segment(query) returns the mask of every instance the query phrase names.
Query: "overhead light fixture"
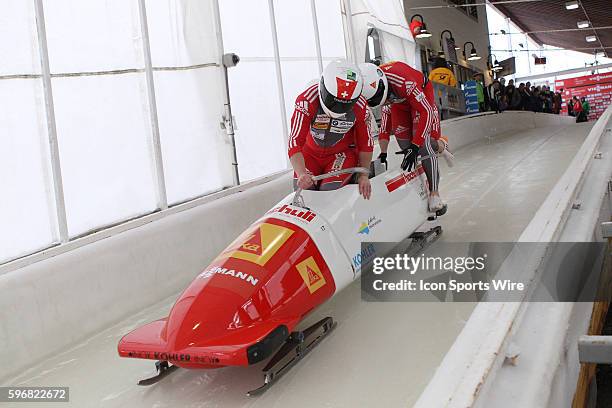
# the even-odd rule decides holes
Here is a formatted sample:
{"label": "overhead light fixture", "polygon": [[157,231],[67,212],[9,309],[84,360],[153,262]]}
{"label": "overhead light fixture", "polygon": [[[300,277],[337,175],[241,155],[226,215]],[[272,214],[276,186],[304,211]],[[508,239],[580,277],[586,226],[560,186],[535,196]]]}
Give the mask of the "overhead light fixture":
{"label": "overhead light fixture", "polygon": [[[432,35],[427,29],[423,19],[422,15],[418,14],[414,14],[411,18],[409,26],[414,38],[418,39],[427,38],[431,37]],[[415,19],[415,17],[419,17],[420,21]]]}
{"label": "overhead light fixture", "polygon": [[457,49],[458,49],[451,31],[447,29],[446,29],[442,31],[440,35],[440,45],[442,49],[444,49],[443,44],[444,34],[447,33],[449,34],[449,40],[454,44],[455,44],[454,48]]}
{"label": "overhead light fixture", "polygon": [[490,53],[487,57],[487,67],[493,72],[498,72],[502,70],[503,68],[500,64],[495,55]]}
{"label": "overhead light fixture", "polygon": [[597,37],[594,35],[588,35],[590,36],[586,36],[585,39],[588,42],[593,42],[597,41]]}
{"label": "overhead light fixture", "polygon": [[[473,42],[469,41],[464,43],[463,50],[463,54],[465,59],[469,61],[471,61],[480,60],[481,58],[477,53],[474,45]],[[468,55],[465,50],[467,44],[471,44],[471,50],[468,57],[467,55]]]}
{"label": "overhead light fixture", "polygon": [[579,2],[577,1],[569,1],[565,3],[565,7],[567,10],[571,10],[579,8]]}
{"label": "overhead light fixture", "polygon": [[582,29],[583,28],[587,28],[591,25],[589,21],[581,21],[577,22],[577,27]]}

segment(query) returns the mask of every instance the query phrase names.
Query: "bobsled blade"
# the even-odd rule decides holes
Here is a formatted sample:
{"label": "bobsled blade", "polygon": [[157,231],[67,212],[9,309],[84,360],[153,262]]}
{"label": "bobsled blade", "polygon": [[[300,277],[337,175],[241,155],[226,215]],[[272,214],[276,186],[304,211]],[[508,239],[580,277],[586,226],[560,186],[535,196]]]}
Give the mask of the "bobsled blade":
{"label": "bobsled blade", "polygon": [[262,370],[264,374],[264,383],[258,388],[248,392],[246,396],[253,396],[258,395],[266,391],[269,387],[319,343],[336,325],[331,317],[326,317],[313,325],[302,331],[294,332],[289,336],[283,345],[271,359]]}
{"label": "bobsled blade", "polygon": [[176,370],[179,367],[175,365],[169,365],[167,361],[157,361],[155,364],[158,373],[155,376],[145,379],[138,381],[138,385],[144,386],[148,386],[154,384],[158,382],[162,379]]}

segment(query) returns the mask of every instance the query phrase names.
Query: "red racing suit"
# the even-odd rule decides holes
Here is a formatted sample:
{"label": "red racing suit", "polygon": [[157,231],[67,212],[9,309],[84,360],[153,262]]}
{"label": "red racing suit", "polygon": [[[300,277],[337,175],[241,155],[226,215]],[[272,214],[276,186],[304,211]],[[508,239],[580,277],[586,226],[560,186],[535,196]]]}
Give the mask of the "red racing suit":
{"label": "red racing suit", "polygon": [[379,140],[388,140],[391,130],[395,135],[398,143],[402,149],[407,148],[410,142],[420,147],[419,154],[423,157],[428,156],[429,158],[423,161],[430,191],[438,191],[439,174],[436,151],[431,142],[432,138],[437,141],[440,137],[440,121],[432,84],[424,76],[421,72],[404,63],[395,61],[379,66],[386,75],[393,98],[391,106],[386,106],[382,109],[381,126]]}
{"label": "red racing suit", "polygon": [[395,128],[400,127],[400,139],[412,138],[412,143],[422,147],[428,137],[439,139],[440,135],[440,123],[438,111],[431,82],[426,82],[423,74],[419,71],[402,62],[394,61],[380,66],[387,77],[390,89],[399,100],[393,103],[390,111],[383,110],[380,139],[388,141],[392,123]]}
{"label": "red racing suit", "polygon": [[[366,99],[361,95],[353,108],[344,117],[337,119],[331,117],[324,112],[320,105],[318,94],[318,83],[309,87],[296,98],[295,108],[291,121],[291,130],[288,146],[288,154],[290,158],[299,151],[303,154],[306,167],[314,176],[336,170],[357,166],[359,152],[373,152],[373,141],[366,121],[368,113]],[[336,188],[345,184],[350,180],[352,174],[348,174],[325,179],[321,181],[320,188],[327,184]]]}

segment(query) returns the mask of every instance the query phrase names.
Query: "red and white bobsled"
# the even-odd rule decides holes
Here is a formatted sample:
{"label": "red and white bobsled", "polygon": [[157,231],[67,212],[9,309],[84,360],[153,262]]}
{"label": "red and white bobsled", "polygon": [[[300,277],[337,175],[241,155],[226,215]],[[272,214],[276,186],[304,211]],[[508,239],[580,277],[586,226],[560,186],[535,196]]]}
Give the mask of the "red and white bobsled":
{"label": "red and white bobsled", "polygon": [[398,242],[404,240],[426,221],[429,215],[427,205],[428,190],[422,167],[412,172],[403,172],[398,169],[386,171],[371,179],[372,195],[371,200],[364,200],[359,194],[357,185],[349,185],[335,191],[305,191],[289,195],[253,224],[221,253],[191,284],[180,296],[167,317],[142,326],[123,337],[118,344],[119,356],[124,357],[157,360],[158,376],[139,382],[143,385],[154,383],[176,367],[206,369],[227,366],[248,366],[264,360],[276,353],[264,369],[264,385],[254,392],[262,391],[277,377],[310,350],[335,325],[329,317],[302,331],[295,331],[296,326],[309,313],[359,277],[362,262],[361,241]]}

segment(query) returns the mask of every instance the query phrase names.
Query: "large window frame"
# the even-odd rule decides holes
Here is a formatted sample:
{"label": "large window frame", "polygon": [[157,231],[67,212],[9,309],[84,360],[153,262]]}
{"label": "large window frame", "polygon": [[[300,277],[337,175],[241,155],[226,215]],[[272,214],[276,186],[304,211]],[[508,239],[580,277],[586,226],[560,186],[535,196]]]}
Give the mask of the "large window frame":
{"label": "large window frame", "polygon": [[[129,69],[106,73],[110,75],[118,75],[134,72],[144,73],[146,81],[146,100],[149,110],[151,125],[151,138],[156,194],[156,209],[133,219],[119,221],[110,225],[104,225],[72,238],[68,231],[65,198],[58,146],[53,93],[52,78],[59,76],[50,72],[43,0],[32,0],[35,6],[36,27],[41,64],[41,74],[28,74],[28,76],[42,79],[52,174],[52,194],[55,205],[54,221],[57,225],[59,239],[43,249],[4,261],[0,265],[0,275],[100,240],[146,224],[172,214],[192,208],[241,191],[246,187],[262,184],[288,172],[289,168],[243,184],[235,183],[193,198],[187,201],[169,205],[166,188],[160,136],[154,72],[158,70],[178,70],[207,68],[203,66],[175,67],[154,67],[151,58],[151,50],[145,0],[137,0],[141,30],[141,45],[144,56],[144,68]],[[268,0],[269,11],[271,18],[270,24],[274,39],[276,74],[279,86],[279,98],[283,99],[283,82],[278,45],[273,0]],[[318,68],[320,72],[323,67],[315,0],[310,0],[316,47]],[[220,53],[224,52],[219,7],[219,0],[212,0],[217,36],[217,45]],[[227,73],[222,66],[221,55],[216,65],[223,73],[223,78],[227,88]],[[345,44],[347,55],[352,54],[348,51],[354,48],[351,35]],[[281,103],[281,117],[286,119],[285,104]],[[284,124],[285,139],[288,134],[287,124]],[[345,7],[347,0],[337,0]],[[220,105],[229,102],[219,100]],[[84,75],[101,73],[81,73]]]}

